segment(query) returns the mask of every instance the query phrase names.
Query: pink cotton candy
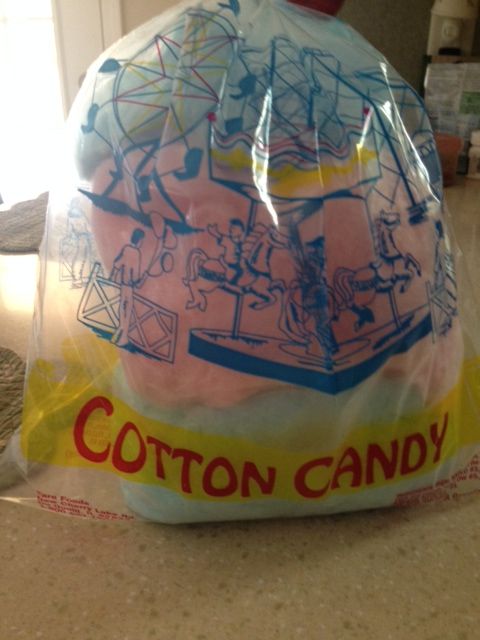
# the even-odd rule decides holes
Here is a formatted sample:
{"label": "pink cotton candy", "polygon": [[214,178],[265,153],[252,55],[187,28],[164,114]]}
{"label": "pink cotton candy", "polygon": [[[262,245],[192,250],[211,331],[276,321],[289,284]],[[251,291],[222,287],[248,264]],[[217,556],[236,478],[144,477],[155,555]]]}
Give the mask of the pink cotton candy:
{"label": "pink cotton candy", "polygon": [[[70,116],[68,135],[73,144],[49,206],[41,262],[34,335],[27,372],[23,426],[17,442],[22,471],[32,469],[27,501],[51,510],[105,520],[147,519],[171,523],[314,515],[445,500],[474,490],[479,448],[473,436],[479,417],[478,344],[467,328],[478,320],[473,297],[457,292],[456,259],[462,257],[449,237],[440,163],[431,124],[420,97],[370,44],[334,15],[342,0],[298,0],[303,7],[284,0],[200,0],[192,5],[182,2],[111,46],[88,72]],[[306,9],[305,5],[325,8],[331,15]]]}
{"label": "pink cotton candy", "polygon": [[[149,267],[152,274],[137,291],[139,295],[168,309],[178,316],[177,335],[174,364],[151,359],[140,354],[121,350],[120,355],[125,374],[132,389],[141,396],[160,406],[187,406],[197,403],[215,407],[231,406],[253,395],[284,386],[279,382],[230,370],[188,355],[190,330],[205,324],[205,317],[215,318],[215,328],[227,332],[231,327],[235,304],[235,296],[224,297],[219,291],[208,294],[208,311],[202,311],[200,307],[187,308],[191,296],[189,288],[182,283],[187,275],[187,260],[191,251],[200,249],[208,255],[217,256],[221,250],[212,236],[206,232],[179,237],[170,230],[166,231],[164,247],[156,261],[152,264],[155,254],[159,252],[158,236],[165,232],[165,222],[161,212],[168,210],[164,200],[152,189],[152,199],[145,207],[150,216],[152,228],[144,227],[145,237],[142,249],[142,269]],[[174,192],[170,194],[188,214],[190,225],[205,229],[211,221],[220,218],[226,221],[218,226],[225,234],[228,230],[228,221],[232,218],[248,219],[248,202],[209,181],[205,176],[199,176],[194,185],[189,185],[188,193]],[[139,225],[130,217],[119,217],[94,208],[92,214],[92,227],[105,268],[109,271],[120,248],[129,242],[132,234]],[[97,172],[92,185],[94,192],[102,191],[110,178],[111,164],[107,160]],[[135,208],[135,192],[112,193],[112,197],[118,197]],[[262,315],[262,321],[268,325],[274,323],[278,307]],[[165,272],[161,263],[167,253],[172,257],[173,268],[169,273]],[[279,276],[290,269],[288,258],[283,265],[277,258],[276,265]],[[260,329],[255,322],[255,314],[251,311],[250,330]],[[199,301],[204,294],[198,293]],[[262,215],[268,220],[265,210]]]}
{"label": "pink cotton candy", "polygon": [[[429,405],[447,393],[456,380],[463,350],[457,314],[454,263],[443,216],[441,175],[430,123],[419,98],[379,55],[338,20],[284,3],[252,3],[245,1],[173,11],[158,33],[152,24],[139,34],[141,43],[124,57],[104,59],[92,81],[89,106],[82,119],[76,159],[86,181],[81,190],[92,203],[92,230],[101,265],[90,280],[79,319],[116,345],[128,385],[134,392],[156,406],[187,406],[231,407],[255,395],[291,387],[304,387],[332,396],[356,389],[372,376],[398,381],[399,398],[408,386]],[[89,292],[97,290],[96,277],[113,301],[106,323],[91,318]],[[341,3],[325,2],[332,14]],[[260,15],[268,27],[259,28]]]}
{"label": "pink cotton candy", "polygon": [[[122,247],[129,246],[135,230],[142,229],[138,283],[133,287],[140,306],[142,298],[169,312],[175,335],[175,347],[158,360],[124,348],[120,349],[120,358],[128,384],[135,393],[156,405],[230,407],[252,396],[277,389],[296,381],[278,380],[262,372],[262,363],[254,373],[236,370],[230,365],[228,349],[253,351],[247,340],[266,336],[270,342],[261,345],[261,362],[299,363],[311,371],[316,366],[325,366],[325,342],[316,337],[318,319],[308,312],[301,280],[309,270],[305,263],[301,270],[289,243],[290,229],[274,219],[267,205],[256,206],[254,232],[244,245],[250,266],[239,273],[227,265],[233,260],[231,234],[239,233],[245,237],[252,209],[247,199],[211,180],[204,169],[185,188],[169,174],[162,182],[163,194],[151,180],[141,216],[115,214],[93,207],[92,228],[106,273],[111,273]],[[394,271],[399,279],[394,288],[396,311],[404,320],[412,310],[423,306],[426,298],[426,282],[434,279],[436,235],[431,225],[410,226],[406,210],[384,212],[373,221],[361,199],[340,198],[324,202],[319,214],[309,217],[297,227],[301,245],[309,248],[320,233],[325,239],[325,272],[329,293],[328,309],[332,339],[341,347],[332,356],[333,366],[355,356],[355,351],[374,341],[367,332],[392,322],[392,310],[388,291],[378,281],[388,282]],[[455,383],[463,351],[459,327],[434,343],[429,335],[404,353],[390,355],[379,369],[380,375],[397,382],[400,396],[405,385],[416,390],[428,405],[442,397]],[[224,363],[212,362],[188,352],[197,331],[215,330],[214,348],[220,343],[227,347]],[[133,178],[110,191],[108,196],[138,212],[138,185]],[[97,169],[91,187],[93,193],[103,193],[111,183],[113,163],[107,160]],[[170,166],[181,161],[182,147],[173,145],[168,154],[152,161],[149,170],[166,173],[163,163],[167,157]],[[404,259],[379,264],[377,243],[396,243],[382,251],[400,251]],[[142,324],[143,340],[152,345],[159,330],[153,319]],[[187,234],[175,233],[176,210],[183,212],[193,232]],[[222,276],[243,290],[242,297],[221,288],[214,275]],[[265,255],[268,251],[269,276],[252,277],[253,268],[266,269]],[[241,308],[241,327],[235,327],[235,316]],[[409,254],[413,260],[405,267],[405,259]],[[412,323],[426,314],[419,311]],[[130,159],[133,166],[137,159],[133,153]],[[206,269],[209,280],[201,276]]]}

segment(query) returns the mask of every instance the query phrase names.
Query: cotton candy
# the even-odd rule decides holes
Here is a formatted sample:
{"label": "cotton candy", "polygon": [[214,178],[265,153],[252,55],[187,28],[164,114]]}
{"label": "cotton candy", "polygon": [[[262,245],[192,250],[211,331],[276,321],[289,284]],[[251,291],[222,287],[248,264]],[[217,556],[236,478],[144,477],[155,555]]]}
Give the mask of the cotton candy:
{"label": "cotton candy", "polygon": [[[30,397],[41,398],[46,384],[61,406],[49,428],[53,439],[64,438],[53,453],[63,466],[115,473],[125,509],[147,519],[177,522],[318,514],[393,504],[448,478],[471,460],[473,445],[460,425],[474,417],[465,383],[474,370],[465,360],[464,334],[458,307],[455,248],[450,238],[438,157],[430,124],[421,100],[378,52],[340,20],[277,0],[220,3],[208,1],[193,6],[181,5],[151,21],[113,46],[89,71],[69,121],[74,142],[75,194],[66,204],[52,206],[48,257],[55,264],[57,246],[70,248],[60,259],[64,290],[58,306],[67,334],[49,337],[60,356],[34,362]],[[82,243],[67,224],[60,239],[54,236],[75,213]],[[33,440],[29,457],[42,458]],[[74,435],[63,434],[66,423]]]}

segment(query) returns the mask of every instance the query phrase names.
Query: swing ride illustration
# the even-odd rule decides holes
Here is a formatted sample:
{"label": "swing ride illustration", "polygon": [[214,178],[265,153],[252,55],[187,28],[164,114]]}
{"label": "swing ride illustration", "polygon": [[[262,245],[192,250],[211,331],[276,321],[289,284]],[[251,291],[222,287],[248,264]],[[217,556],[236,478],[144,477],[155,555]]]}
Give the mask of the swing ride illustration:
{"label": "swing ride illustration", "polygon": [[[337,394],[373,374],[391,355],[403,353],[431,333],[436,340],[450,329],[456,313],[455,275],[442,243],[443,230],[430,214],[433,200],[442,192],[431,126],[417,96],[399,77],[387,80],[378,71],[350,72],[329,52],[299,47],[285,36],[275,37],[267,46],[242,40],[226,5],[217,13],[194,8],[129,60],[106,60],[98,74],[114,75],[112,95],[100,105],[94,91],[82,134],[115,160],[110,182],[100,194],[80,189],[98,210],[134,221],[137,226],[128,244],[121,247],[107,279],[95,265],[79,306],[78,321],[120,346],[173,365],[181,315],[194,314],[199,326],[189,330],[188,353],[218,366]],[[211,221],[202,228],[196,227],[166,184],[187,185],[203,172],[210,182],[247,201],[248,216],[224,217],[212,210]],[[346,210],[355,211],[364,262],[349,262],[349,255],[337,257],[325,229],[326,221]],[[402,245],[402,228],[412,231],[436,223],[435,283],[425,278],[433,269]],[[158,287],[174,278],[187,297],[184,309],[171,311],[141,293],[143,283],[161,275]],[[208,310],[212,294],[234,302],[230,328],[216,328],[216,319]],[[101,124],[105,114],[114,119],[122,138],[115,148],[105,138]],[[142,244],[145,233],[155,236],[154,256],[143,267]],[[289,277],[275,271],[278,256],[292,265]],[[149,206],[153,191],[163,204],[161,214],[153,215]],[[118,195],[129,190],[128,183],[135,185],[135,202],[126,202]],[[400,122],[414,122],[409,139]],[[412,290],[424,292],[421,301]],[[408,204],[399,211],[399,200]],[[431,179],[437,191],[432,196]]]}

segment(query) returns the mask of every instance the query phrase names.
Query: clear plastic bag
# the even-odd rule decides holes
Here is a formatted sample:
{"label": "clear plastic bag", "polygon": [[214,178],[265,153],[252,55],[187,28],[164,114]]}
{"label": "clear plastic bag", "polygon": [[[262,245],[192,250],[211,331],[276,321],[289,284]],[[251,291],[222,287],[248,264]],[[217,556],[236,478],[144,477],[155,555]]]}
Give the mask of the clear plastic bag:
{"label": "clear plastic bag", "polygon": [[[174,8],[117,42],[89,71],[69,119],[69,143],[62,174],[50,202],[26,387],[23,425],[9,451],[28,479],[23,488],[13,487],[8,494],[58,512],[93,518],[124,519],[142,518],[171,523],[318,514],[441,500],[479,489],[479,402],[478,345],[465,328],[477,314],[465,281],[457,290],[456,264],[462,268],[462,258],[452,243],[434,137],[422,101],[376,50],[340,20],[277,0],[242,0],[241,4],[208,2]],[[459,312],[459,294],[470,304]]]}

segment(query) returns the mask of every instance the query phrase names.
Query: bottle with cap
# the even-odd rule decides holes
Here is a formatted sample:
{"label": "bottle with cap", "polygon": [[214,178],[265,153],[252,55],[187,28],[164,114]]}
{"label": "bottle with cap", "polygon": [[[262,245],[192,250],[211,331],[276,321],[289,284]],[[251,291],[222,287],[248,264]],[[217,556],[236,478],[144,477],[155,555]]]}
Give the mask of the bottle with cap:
{"label": "bottle with cap", "polygon": [[471,55],[474,41],[476,25],[479,9],[479,0],[435,0],[431,13],[431,20],[427,51],[427,55],[460,55],[467,56]]}
{"label": "bottle with cap", "polygon": [[471,133],[471,147],[469,151],[469,164],[468,177],[471,178],[480,180],[480,130],[477,130]]}

